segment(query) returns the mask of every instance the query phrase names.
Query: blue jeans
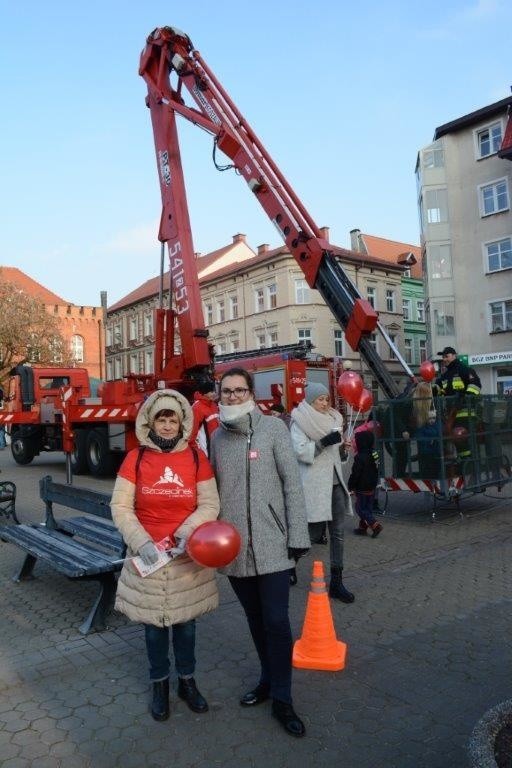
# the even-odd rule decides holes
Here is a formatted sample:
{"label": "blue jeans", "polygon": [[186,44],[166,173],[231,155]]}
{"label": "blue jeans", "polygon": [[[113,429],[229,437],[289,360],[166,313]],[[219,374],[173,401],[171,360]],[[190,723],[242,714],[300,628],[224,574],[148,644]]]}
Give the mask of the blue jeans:
{"label": "blue jeans", "polygon": [[4,426],[0,426],[0,448],[4,448],[6,447],[5,428]]}
{"label": "blue jeans", "polygon": [[[343,568],[344,536],[344,522],[346,502],[346,495],[341,485],[337,484],[333,485],[331,505],[332,513],[332,520],[327,521],[329,533],[330,557],[330,563],[331,567],[336,567]],[[310,538],[314,541],[318,540],[322,534],[325,521],[309,523]]]}
{"label": "blue jeans", "polygon": [[269,687],[271,697],[282,702],[291,703],[292,654],[292,636],[288,612],[289,594],[289,570],[244,578],[229,577],[230,583],[245,612],[250,630],[261,665],[260,684]]}
{"label": "blue jeans", "polygon": [[360,519],[360,520],[365,522],[370,526],[376,522],[376,519],[373,513],[373,504],[375,496],[375,493],[370,494],[356,493],[356,512]]}
{"label": "blue jeans", "polygon": [[[150,680],[154,682],[168,678],[170,670],[169,651],[169,631],[171,627],[159,627],[145,623],[145,637],[150,673]],[[193,675],[195,670],[195,619],[172,626],[172,638],[176,673],[181,677]]]}

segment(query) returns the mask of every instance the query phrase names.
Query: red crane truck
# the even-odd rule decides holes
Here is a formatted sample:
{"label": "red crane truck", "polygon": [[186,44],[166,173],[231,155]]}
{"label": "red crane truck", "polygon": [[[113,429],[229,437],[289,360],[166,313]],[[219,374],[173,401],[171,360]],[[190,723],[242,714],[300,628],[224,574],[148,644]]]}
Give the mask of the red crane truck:
{"label": "red crane truck", "polygon": [[[155,373],[151,375],[132,375],[102,384],[97,398],[90,398],[84,388],[74,387],[72,381],[61,389],[62,403],[54,412],[63,434],[55,444],[69,454],[72,471],[76,474],[87,471],[100,476],[114,471],[118,458],[135,445],[134,423],[139,406],[148,393],[159,387],[175,387],[190,395],[199,382],[214,375],[212,350],[204,323],[177,131],[177,116],[185,118],[212,135],[214,163],[218,150],[230,159],[229,166],[239,174],[278,230],[311,287],[318,290],[343,329],[348,343],[361,354],[385,395],[392,398],[399,394],[398,386],[378,355],[368,336],[377,330],[381,334],[408,376],[413,380],[413,373],[378,320],[378,315],[353,284],[314,221],[254,132],[195,48],[187,35],[172,26],[152,31],[141,55],[139,73],[147,84],[146,102],[151,115],[162,202],[162,211],[158,236],[163,248],[167,244],[170,264],[172,308],[156,310],[155,337]],[[0,417],[0,423],[7,423],[15,447],[14,459],[28,461],[41,450],[47,450],[46,431],[40,422],[37,437],[33,419],[27,424],[26,412],[18,411],[8,403],[7,414]],[[182,351],[175,353],[174,334],[177,323]],[[246,357],[244,364],[253,369],[264,366],[264,361],[255,359],[251,364]],[[278,390],[270,394],[277,400]]]}

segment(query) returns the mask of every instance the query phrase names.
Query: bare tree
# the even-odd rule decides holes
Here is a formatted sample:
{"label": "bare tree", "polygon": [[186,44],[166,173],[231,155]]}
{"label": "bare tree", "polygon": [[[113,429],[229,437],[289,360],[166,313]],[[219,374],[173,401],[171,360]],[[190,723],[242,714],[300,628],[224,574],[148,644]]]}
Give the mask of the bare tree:
{"label": "bare tree", "polygon": [[58,319],[48,313],[43,303],[38,299],[30,296],[13,283],[1,282],[0,287],[0,382],[4,380],[10,369],[19,362],[70,365],[70,352],[67,348],[59,327]]}

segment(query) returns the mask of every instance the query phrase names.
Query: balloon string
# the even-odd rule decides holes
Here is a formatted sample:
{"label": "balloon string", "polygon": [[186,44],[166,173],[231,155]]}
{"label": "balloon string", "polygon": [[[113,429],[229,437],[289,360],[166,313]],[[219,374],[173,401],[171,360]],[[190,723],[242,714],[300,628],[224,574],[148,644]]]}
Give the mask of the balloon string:
{"label": "balloon string", "polygon": [[357,412],[353,421],[353,423],[351,426],[351,431],[349,437],[351,438],[353,434],[357,420],[361,412],[360,408]]}

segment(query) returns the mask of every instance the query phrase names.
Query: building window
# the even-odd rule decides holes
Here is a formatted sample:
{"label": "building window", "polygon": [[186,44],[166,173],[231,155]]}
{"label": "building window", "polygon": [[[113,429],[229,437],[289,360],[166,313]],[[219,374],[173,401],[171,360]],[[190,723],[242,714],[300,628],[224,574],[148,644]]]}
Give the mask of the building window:
{"label": "building window", "polygon": [[216,346],[218,351],[218,354],[225,354],[227,351],[227,345],[225,340],[224,340],[216,342]]}
{"label": "building window", "polygon": [[255,289],[254,295],[255,297],[255,313],[263,312],[265,307],[264,306],[264,293],[263,288]]}
{"label": "building window", "polygon": [[434,322],[437,336],[452,336],[455,334],[454,315],[454,309],[453,302],[445,302],[434,308]]}
{"label": "building window", "polygon": [[481,130],[477,131],[478,154],[479,158],[484,158],[490,155],[497,153],[500,148],[502,140],[502,127],[500,121]]}
{"label": "building window", "polygon": [[61,363],[63,359],[62,350],[62,339],[55,337],[49,341],[49,349],[51,353],[51,359],[53,363]]}
{"label": "building window", "polygon": [[122,335],[121,324],[117,322],[114,326],[113,331],[113,341],[115,345],[118,345],[122,344]]}
{"label": "building window", "polygon": [[425,308],[424,301],[419,299],[416,302],[416,304],[417,318],[418,322],[425,322]]}
{"label": "building window", "polygon": [[408,321],[411,320],[411,299],[403,299],[402,306],[403,304],[403,316],[404,320]]}
{"label": "building window", "polygon": [[129,323],[129,341],[137,341],[138,337],[138,318],[135,316],[130,318]]}
{"label": "building window", "polygon": [[426,339],[421,339],[420,338],[419,343],[420,363],[425,362],[427,359],[427,344]]}
{"label": "building window", "polygon": [[112,328],[107,326],[106,331],[106,338],[105,343],[107,347],[110,347],[112,344],[113,335]]}
{"label": "building window", "polygon": [[144,326],[144,336],[149,337],[153,335],[153,313],[149,312],[144,314],[144,318],[143,322]]}
{"label": "building window", "polygon": [[371,333],[368,338],[368,340],[373,347],[378,353],[378,343],[377,334],[375,333]]}
{"label": "building window", "polygon": [[233,320],[238,318],[238,297],[235,295],[229,297],[230,313],[230,319]]}
{"label": "building window", "polygon": [[138,374],[139,372],[139,357],[138,353],[135,353],[131,354],[129,359],[130,369],[130,373],[134,374]]}
{"label": "building window", "polygon": [[486,267],[489,272],[504,270],[512,267],[512,239],[508,237],[501,240],[485,244],[486,260]]}
{"label": "building window", "polygon": [[311,329],[307,329],[303,328],[304,329],[298,329],[297,334],[298,332],[298,341],[311,342],[312,340],[312,333]]}
{"label": "building window", "polygon": [[376,309],[376,290],[375,286],[367,286],[366,291],[367,296],[367,300],[374,309]]}
{"label": "building window", "polygon": [[107,374],[107,380],[112,380],[113,378],[113,361],[109,359],[106,364]]}
{"label": "building window", "polygon": [[277,347],[278,345],[278,332],[277,330],[273,330],[269,332],[269,346],[272,347]]}
{"label": "building window", "polygon": [[257,332],[256,335],[256,344],[257,348],[261,349],[265,348],[266,343],[266,339],[265,332]]}
{"label": "building window", "polygon": [[451,278],[451,254],[450,245],[433,245],[428,247],[427,252],[427,269],[428,273],[432,279],[447,279]]}
{"label": "building window", "polygon": [[391,289],[386,289],[386,311],[391,312],[395,312],[395,291]]}
{"label": "building window", "polygon": [[389,359],[397,359],[395,352],[396,344],[396,334],[389,334],[388,333],[391,344],[389,347]]}
{"label": "building window", "polygon": [[310,292],[309,287],[305,279],[295,279],[295,298],[296,304],[305,304],[310,302]]}
{"label": "building window", "polygon": [[268,309],[273,309],[277,307],[277,284],[273,283],[267,286],[267,303]]}
{"label": "building window", "polygon": [[146,350],[144,354],[144,374],[150,374],[154,373],[154,363],[153,350]]}
{"label": "building window", "polygon": [[480,201],[481,215],[485,216],[497,213],[509,209],[509,204],[508,185],[506,179],[501,179],[487,185],[483,185],[479,187],[480,195]]}
{"label": "building window", "polygon": [[512,330],[512,299],[489,303],[491,326],[491,331],[494,332],[508,331]]}
{"label": "building window", "polygon": [[425,194],[426,224],[434,224],[443,223],[448,221],[447,190],[445,189],[437,189],[433,190],[426,190]]}
{"label": "building window", "polygon": [[225,303],[224,299],[219,299],[221,300],[217,300],[217,322],[221,323],[225,322]]}
{"label": "building window", "polygon": [[341,357],[345,356],[344,355],[343,330],[337,329],[334,332],[334,352],[335,356]]}
{"label": "building window", "polygon": [[441,148],[432,148],[434,149],[425,150],[423,153],[423,168],[428,169],[444,167],[444,150]]}
{"label": "building window", "polygon": [[76,334],[72,336],[70,345],[72,361],[76,362],[84,362],[84,340],[82,336]]}
{"label": "building window", "polygon": [[116,357],[114,363],[114,378],[117,379],[121,379],[122,377],[122,361],[120,357]]}
{"label": "building window", "polygon": [[213,324],[213,306],[211,302],[205,302],[204,307],[206,322],[206,326],[207,324],[209,326]]}
{"label": "building window", "polygon": [[239,351],[240,343],[238,338],[235,338],[231,340],[230,344],[231,348],[230,352],[235,352]]}
{"label": "building window", "polygon": [[404,358],[406,363],[411,364],[413,363],[413,355],[412,338],[404,338]]}

